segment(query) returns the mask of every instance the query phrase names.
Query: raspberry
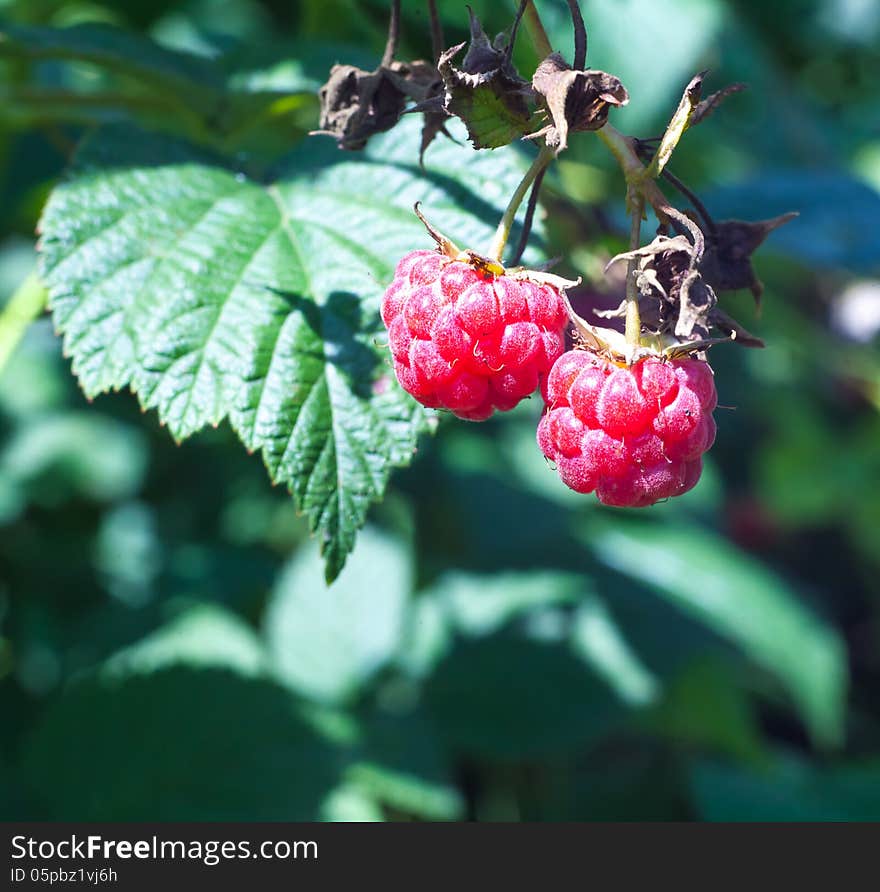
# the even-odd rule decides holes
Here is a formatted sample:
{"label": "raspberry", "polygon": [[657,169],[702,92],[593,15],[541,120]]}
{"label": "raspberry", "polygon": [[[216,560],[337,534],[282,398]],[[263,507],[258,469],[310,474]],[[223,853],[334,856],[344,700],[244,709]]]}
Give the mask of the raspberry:
{"label": "raspberry", "polygon": [[701,474],[701,455],[713,445],[716,430],[712,412],[718,402],[712,370],[706,362],[691,358],[672,360],[651,356],[624,367],[584,349],[565,352],[554,364],[547,379],[545,399],[548,407],[538,426],[537,440],[545,456],[555,462],[563,483],[580,494],[594,491],[602,503],[615,506],[643,507],[672,496],[680,495],[695,486]]}
{"label": "raspberry", "polygon": [[394,279],[383,296],[381,315],[387,330],[396,374],[402,387],[425,406],[447,408],[460,418],[485,421],[495,410],[508,411],[542,385],[548,371],[564,350],[563,330],[568,316],[561,295],[554,286],[507,275],[485,273],[468,263],[451,260],[437,251],[420,250],[409,253],[398,263]]}

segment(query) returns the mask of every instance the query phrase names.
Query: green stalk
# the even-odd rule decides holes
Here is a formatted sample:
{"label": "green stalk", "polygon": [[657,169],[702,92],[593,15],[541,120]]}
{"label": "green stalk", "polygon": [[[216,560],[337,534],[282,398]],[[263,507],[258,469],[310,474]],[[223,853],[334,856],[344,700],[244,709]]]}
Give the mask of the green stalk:
{"label": "green stalk", "polygon": [[48,295],[35,270],[26,277],[0,314],[0,373],[24,335],[28,327],[45,309]]}
{"label": "green stalk", "polygon": [[488,253],[489,258],[500,263],[518,210],[529,188],[539,174],[547,166],[554,156],[554,151],[544,145],[513,194],[497,228]]}
{"label": "green stalk", "polygon": [[614,156],[618,163],[630,188],[628,197],[640,194],[655,210],[661,219],[665,218],[665,208],[669,207],[668,201],[651,176],[648,170],[637,156],[632,139],[624,135],[607,122],[596,134]]}
{"label": "green stalk", "polygon": [[529,2],[526,7],[523,17],[532,41],[539,56],[542,59],[551,54],[552,47],[538,12],[533,2]]}
{"label": "green stalk", "polygon": [[[637,259],[632,257],[627,263],[626,284],[626,301],[625,336],[627,344],[634,347],[641,347],[641,324],[638,299],[638,291],[636,279]],[[644,204],[644,200],[641,195],[636,195],[632,200],[632,212],[630,238],[630,251],[636,250],[640,243],[640,229]]]}

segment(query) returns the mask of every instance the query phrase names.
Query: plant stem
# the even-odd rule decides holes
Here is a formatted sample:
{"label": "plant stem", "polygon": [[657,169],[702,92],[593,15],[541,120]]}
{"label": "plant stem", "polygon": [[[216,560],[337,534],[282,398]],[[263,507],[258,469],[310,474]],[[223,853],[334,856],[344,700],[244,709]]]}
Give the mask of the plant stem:
{"label": "plant stem", "polygon": [[396,53],[399,39],[400,27],[400,0],[392,0],[390,15],[388,36],[381,63],[382,67],[386,67],[390,65]]}
{"label": "plant stem", "polygon": [[[626,284],[626,301],[625,334],[627,344],[636,347],[641,346],[641,325],[636,277],[637,259],[632,257],[627,263]],[[638,249],[640,242],[640,231],[642,215],[644,207],[644,198],[640,195],[635,195],[632,199],[632,210],[629,251]]]}
{"label": "plant stem", "polygon": [[695,193],[670,171],[666,167],[661,174],[662,178],[666,180],[678,191],[691,202],[694,208],[699,214],[704,223],[708,233],[715,233],[717,229],[715,222],[711,216],[703,203]]}
{"label": "plant stem", "polygon": [[514,266],[518,265],[526,249],[533,222],[543,178],[546,171],[546,167],[537,174],[533,182],[529,196],[525,217],[519,241],[513,255],[510,260],[510,265]]}
{"label": "plant stem", "polygon": [[0,372],[1,372],[25,333],[29,325],[46,308],[47,292],[35,271],[26,277],[0,314]]}
{"label": "plant stem", "polygon": [[649,175],[647,169],[638,157],[633,139],[624,135],[607,122],[596,134],[616,158],[630,189],[631,196],[639,194],[653,207],[661,221],[665,221],[670,205],[666,197]]}
{"label": "plant stem", "polygon": [[554,157],[554,152],[545,145],[541,150],[524,176],[511,198],[494,235],[488,254],[491,259],[500,262],[512,228],[519,207],[532,183]]}
{"label": "plant stem", "polygon": [[529,2],[526,7],[524,14],[527,30],[529,31],[532,41],[539,56],[543,59],[553,51],[539,14],[533,2]]}
{"label": "plant stem", "polygon": [[428,0],[428,7],[430,20],[433,60],[436,64],[444,49],[444,40],[442,23],[439,16],[436,0]]}
{"label": "plant stem", "polygon": [[506,59],[509,64],[512,57],[514,47],[520,24],[524,13],[526,9],[530,4],[532,0],[522,0],[519,7],[512,27],[510,32],[510,36],[506,53]]}
{"label": "plant stem", "polygon": [[587,51],[587,33],[578,0],[568,0],[568,5],[572,16],[575,42],[573,69],[582,70],[585,68]]}

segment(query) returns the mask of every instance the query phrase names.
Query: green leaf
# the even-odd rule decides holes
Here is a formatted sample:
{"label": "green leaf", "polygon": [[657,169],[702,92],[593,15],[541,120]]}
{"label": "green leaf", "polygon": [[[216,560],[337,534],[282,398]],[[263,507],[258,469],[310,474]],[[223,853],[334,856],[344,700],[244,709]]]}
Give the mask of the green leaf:
{"label": "green leaf", "polygon": [[644,664],[627,640],[623,632],[601,599],[592,596],[587,598],[575,613],[572,622],[571,641],[574,651],[582,657],[588,665],[614,689],[622,701],[633,706],[642,706],[655,700],[660,691],[660,681]]}
{"label": "green leaf", "polygon": [[35,418],[31,424],[21,426],[0,453],[0,472],[25,487],[37,501],[52,505],[63,501],[71,492],[102,501],[111,501],[131,495],[140,487],[146,469],[147,447],[142,432],[113,418],[93,413],[67,411],[46,413]]}
{"label": "green leaf", "polygon": [[52,705],[28,743],[23,770],[26,782],[53,820],[316,820],[323,797],[339,780],[338,752],[301,713],[288,690],[266,680],[247,678],[228,670],[175,666],[146,675],[93,677],[74,684]]}
{"label": "green leaf", "polygon": [[454,648],[457,633],[469,637],[484,637],[500,630],[507,624],[541,608],[576,603],[585,581],[572,573],[548,572],[479,574],[458,572],[446,573],[433,585],[415,598],[409,609],[397,663],[406,674],[416,678],[424,678]]}
{"label": "green leaf", "polygon": [[68,180],[53,192],[42,218],[41,262],[56,323],[84,390],[90,395],[130,385],[146,408],[155,408],[176,439],[227,418],[248,448],[261,451],[273,480],[286,484],[319,537],[330,581],[338,574],[371,502],[381,499],[391,468],[409,462],[427,415],[397,386],[389,370],[377,311],[381,292],[403,253],[432,244],[411,208],[420,199],[433,222],[461,244],[483,248],[524,167],[516,151],[498,151],[489,159],[450,143],[434,147],[426,173],[417,167],[419,122],[409,121],[372,143],[365,157],[343,156],[325,140],[304,143],[271,183],[259,182],[186,144],[124,127],[98,131],[81,150]]}
{"label": "green leaf", "polygon": [[[52,120],[96,125],[133,119],[151,128],[186,133],[204,143],[270,150],[277,157],[269,139],[268,129],[274,122],[286,129],[282,152],[290,145],[292,132],[308,130],[317,108],[316,84],[306,76],[299,63],[290,61],[239,71],[232,60],[215,52],[216,59],[163,46],[143,36],[105,24],[88,23],[65,28],[48,28],[11,25],[0,29],[0,56],[34,61],[51,60],[88,63],[101,69],[99,77],[72,83],[80,88],[72,90],[41,84],[37,78],[25,84],[12,84],[0,94],[0,116],[19,128]],[[242,136],[262,124],[263,146],[241,142]],[[115,89],[120,75],[123,87]]]}
{"label": "green leaf", "polygon": [[444,606],[444,610],[461,632],[471,636],[483,636],[498,630],[510,620],[534,608],[557,604],[570,604],[576,602],[584,587],[584,580],[576,575],[549,571],[522,574],[506,573],[487,575],[449,573],[424,597],[432,597]]}
{"label": "green leaf", "polygon": [[499,632],[516,621],[527,631],[531,620],[540,623],[549,608],[571,608],[568,637],[572,653],[578,657],[614,691],[623,705],[640,706],[655,700],[661,683],[642,662],[629,643],[626,636],[594,590],[595,584],[589,576],[550,570],[516,573],[475,574],[456,572],[444,574],[434,586],[420,594],[415,603],[401,657],[403,668],[411,674],[423,677],[453,649],[456,634],[470,638],[482,638]]}
{"label": "green leaf", "polygon": [[[420,679],[429,675],[433,668],[453,646],[454,638],[454,631],[445,607],[435,598],[429,595],[417,597],[411,604],[406,620],[400,647],[395,662],[404,673],[413,678]],[[15,505],[14,499],[12,503],[13,509]]]}
{"label": "green leaf", "polygon": [[451,87],[451,99],[447,106],[449,111],[460,118],[466,125],[469,137],[474,146],[481,149],[492,149],[508,145],[530,131],[538,129],[540,124],[534,121],[521,99],[517,102],[512,102],[500,93],[500,89],[490,83],[473,88],[457,86]]}
{"label": "green leaf", "polygon": [[746,693],[730,666],[710,657],[695,661],[668,684],[662,701],[646,718],[645,726],[664,737],[691,749],[697,748],[719,754],[729,755],[753,766],[761,766],[767,761],[757,721]]}
{"label": "green leaf", "polygon": [[577,658],[556,644],[511,637],[496,636],[477,642],[463,643],[438,666],[426,685],[425,704],[440,733],[453,748],[473,755],[507,759],[528,759],[578,750],[607,732],[621,712],[621,705],[611,690]]}
{"label": "green leaf", "polygon": [[0,375],[30,325],[46,308],[46,292],[36,273],[32,272],[25,279],[0,312]]}
{"label": "green leaf", "polygon": [[595,520],[586,527],[585,539],[599,560],[623,574],[644,581],[672,603],[742,649],[744,653],[773,675],[786,687],[817,741],[828,746],[838,743],[842,737],[847,683],[847,669],[844,645],[837,633],[807,610],[785,583],[758,563],[719,538],[694,526],[635,522],[614,524]]}
{"label": "green leaf", "polygon": [[150,40],[126,30],[102,23],[87,23],[64,28],[49,28],[7,24],[0,28],[0,56],[38,60],[52,59],[89,62],[119,73],[130,75],[138,81],[158,85],[167,90],[201,94],[223,85],[220,73],[210,60],[192,54],[166,49]]}
{"label": "green leaf", "polygon": [[298,692],[319,701],[336,702],[353,696],[397,650],[402,634],[404,612],[412,585],[411,557],[401,543],[367,527],[362,533],[346,567],[329,589],[324,585],[321,561],[316,549],[306,546],[299,551],[282,574],[273,592],[266,616],[266,631],[273,668],[277,675]]}
{"label": "green leaf", "polygon": [[384,816],[381,808],[369,794],[354,783],[343,783],[328,794],[321,807],[320,820],[326,822],[358,823],[375,822],[383,822]]}
{"label": "green leaf", "polygon": [[378,716],[365,726],[364,755],[346,769],[346,778],[378,802],[404,813],[431,820],[453,820],[462,818],[464,806],[461,796],[453,783],[450,768],[429,723],[421,715]]}
{"label": "green leaf", "polygon": [[698,763],[691,771],[691,788],[701,818],[708,821],[777,822],[877,821],[880,817],[880,762],[875,761],[822,770],[793,758],[781,758],[771,771],[756,772],[718,763]]}
{"label": "green leaf", "polygon": [[102,676],[113,677],[148,673],[180,663],[193,667],[224,667],[233,669],[243,676],[256,676],[265,673],[267,663],[261,642],[255,632],[235,614],[213,604],[198,604],[187,609],[166,625],[135,644],[117,653],[102,665]]}

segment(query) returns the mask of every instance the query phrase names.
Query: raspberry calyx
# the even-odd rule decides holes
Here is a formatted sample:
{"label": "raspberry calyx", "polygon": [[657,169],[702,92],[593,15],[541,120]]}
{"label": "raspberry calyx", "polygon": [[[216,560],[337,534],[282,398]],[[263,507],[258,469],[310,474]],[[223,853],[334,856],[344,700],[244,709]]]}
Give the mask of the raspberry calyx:
{"label": "raspberry calyx", "polygon": [[659,355],[642,356],[630,365],[612,360],[589,349],[574,349],[559,356],[548,375],[545,398],[547,406],[536,433],[543,455],[554,462],[563,483],[580,494],[594,491],[602,504],[623,507],[644,507],[694,488],[702,471],[701,455],[713,445],[716,428],[712,413],[718,402],[713,373],[707,361],[691,357],[672,359]]}

